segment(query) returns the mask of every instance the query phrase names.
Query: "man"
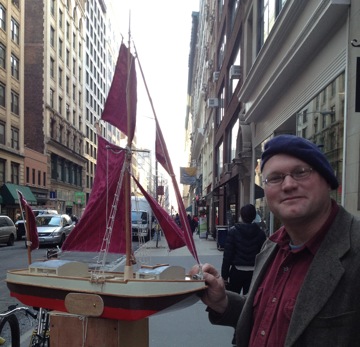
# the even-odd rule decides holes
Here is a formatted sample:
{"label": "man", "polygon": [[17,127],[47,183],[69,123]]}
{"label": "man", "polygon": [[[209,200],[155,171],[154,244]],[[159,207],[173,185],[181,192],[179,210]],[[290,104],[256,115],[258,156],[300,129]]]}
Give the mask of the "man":
{"label": "man", "polygon": [[[232,326],[236,328],[236,345],[240,347],[279,346],[294,346],[298,347],[311,346],[321,347],[336,346],[360,346],[360,221],[339,206],[330,197],[330,191],[338,188],[338,182],[329,163],[317,146],[307,140],[292,135],[282,135],[269,140],[262,155],[261,169],[264,181],[265,196],[270,209],[282,222],[283,226],[265,241],[263,248],[257,257],[251,287],[246,297],[225,290],[223,281],[214,267],[208,264],[202,266],[204,278],[208,284],[208,288],[202,300],[208,307],[210,321],[214,324]],[[196,273],[198,267],[194,266],[192,273]]]}
{"label": "man", "polygon": [[[242,223],[237,223],[232,227],[228,231],[225,244],[221,272],[221,276],[225,283],[226,289],[236,293],[247,294],[250,286],[254,268],[256,255],[259,253],[266,238],[264,231],[255,223],[253,223],[256,217],[256,210],[254,205],[250,204],[245,204],[240,210],[240,214]],[[235,333],[232,342],[235,345],[236,338]]]}
{"label": "man", "polygon": [[259,253],[266,238],[264,231],[255,223],[253,223],[256,217],[256,210],[254,205],[250,204],[245,204],[240,210],[240,214],[242,223],[237,223],[232,227],[228,231],[225,244],[221,272],[221,276],[225,282],[228,282],[227,289],[233,292],[247,294],[249,289],[254,268],[256,255]]}

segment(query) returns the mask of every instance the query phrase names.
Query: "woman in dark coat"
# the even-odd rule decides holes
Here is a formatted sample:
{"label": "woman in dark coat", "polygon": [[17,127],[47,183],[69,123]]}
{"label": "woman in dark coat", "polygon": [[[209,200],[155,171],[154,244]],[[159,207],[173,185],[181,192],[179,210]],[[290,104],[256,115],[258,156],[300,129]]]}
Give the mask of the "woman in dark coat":
{"label": "woman in dark coat", "polygon": [[266,238],[265,234],[256,223],[253,223],[256,217],[256,210],[253,204],[249,204],[242,207],[240,211],[241,218],[243,223],[238,223],[229,229],[225,244],[221,274],[225,282],[228,282],[226,286],[228,290],[239,293],[242,291],[244,295],[248,292],[250,285],[254,268],[256,255],[260,252],[262,246]]}

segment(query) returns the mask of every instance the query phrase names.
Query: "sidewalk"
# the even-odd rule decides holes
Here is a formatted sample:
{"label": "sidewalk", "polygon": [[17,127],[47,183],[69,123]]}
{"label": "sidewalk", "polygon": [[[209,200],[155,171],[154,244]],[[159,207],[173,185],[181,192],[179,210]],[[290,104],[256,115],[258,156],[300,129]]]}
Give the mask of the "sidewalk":
{"label": "sidewalk", "polygon": [[[205,305],[199,300],[197,303],[187,308],[172,312],[151,316],[149,319],[149,334],[150,342],[149,347],[192,347],[207,346],[205,347],[231,346],[234,329],[229,327],[215,326],[208,321],[206,309]],[[162,237],[156,249],[156,241],[150,241],[135,253],[137,258],[143,254],[151,258],[151,263],[167,263],[171,265],[180,265],[185,267],[187,271],[196,263],[194,259],[186,247],[169,252],[168,253],[166,239]],[[194,239],[199,259],[201,263],[211,263],[220,270],[222,262],[223,253],[217,249],[217,243],[210,237],[207,239],[200,239],[198,235],[194,235]]]}
{"label": "sidewalk", "polygon": [[[152,240],[148,242],[140,249],[135,253],[140,252],[145,248],[149,254],[159,256],[186,256],[191,255],[189,251],[186,246],[179,249],[174,250],[170,252],[168,250],[168,246],[166,240],[163,235],[158,243],[158,248],[156,248],[156,241]],[[198,237],[200,235],[193,235],[195,244],[199,257],[203,255],[217,255],[222,257],[222,253],[217,248],[217,244],[210,235],[208,239]]]}

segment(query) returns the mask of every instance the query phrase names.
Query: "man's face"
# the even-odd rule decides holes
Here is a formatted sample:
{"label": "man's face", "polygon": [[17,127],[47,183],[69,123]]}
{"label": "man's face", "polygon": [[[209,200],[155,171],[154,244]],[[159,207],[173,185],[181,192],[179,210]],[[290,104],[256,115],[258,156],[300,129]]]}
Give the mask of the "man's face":
{"label": "man's face", "polygon": [[[303,221],[308,223],[313,218],[319,218],[323,212],[329,207],[330,202],[329,193],[330,189],[329,185],[323,177],[313,169],[310,174],[303,178],[299,175],[295,175],[295,179],[288,174],[281,183],[273,184],[265,184],[264,189],[268,205],[270,209],[284,224]],[[284,154],[277,154],[270,158],[265,164],[263,170],[263,179],[290,173],[299,172],[303,169],[308,170],[311,166],[300,159]]]}

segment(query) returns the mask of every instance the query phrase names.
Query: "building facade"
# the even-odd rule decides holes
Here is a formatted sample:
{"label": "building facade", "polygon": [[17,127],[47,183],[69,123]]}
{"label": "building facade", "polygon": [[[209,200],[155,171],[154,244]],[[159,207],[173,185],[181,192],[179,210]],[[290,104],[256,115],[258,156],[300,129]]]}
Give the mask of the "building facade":
{"label": "building facade", "polygon": [[47,174],[48,200],[46,206],[70,214],[79,214],[84,202],[83,197],[85,159],[84,154],[84,76],[83,58],[85,22],[84,24],[85,0],[35,0],[25,2],[25,25],[26,29],[24,35],[25,59],[25,82],[26,86],[24,94],[25,129],[24,134],[25,145],[31,149],[47,156]]}
{"label": "building facade", "polygon": [[107,86],[107,22],[106,18],[107,10],[106,4],[101,0],[90,0],[86,2],[86,7],[85,11],[86,15],[85,46],[85,59],[84,63],[85,71],[85,142],[84,155],[86,159],[85,180],[84,191],[86,195],[87,202],[93,185],[95,175],[97,156],[97,131],[96,126],[100,120],[102,109],[103,111],[106,96]]}
{"label": "building facade", "polygon": [[[212,180],[210,189],[206,184],[203,176],[209,172],[203,168],[198,175],[203,177],[202,198],[206,200],[209,223],[219,218],[218,224],[230,225],[239,220],[239,208],[246,203],[254,203],[270,231],[276,229],[278,223],[267,209],[263,194],[259,163],[264,143],[273,136],[283,133],[297,134],[310,140],[320,146],[329,160],[340,182],[339,190],[332,192],[332,197],[354,214],[360,215],[359,167],[360,125],[359,117],[360,87],[359,77],[360,71],[360,26],[359,22],[360,4],[356,1],[345,0],[341,1],[326,0],[310,1],[239,1],[221,0],[216,2],[214,17],[213,47],[215,54],[213,58],[200,53],[196,54],[202,62],[195,62],[194,66],[208,63],[212,59],[206,87],[208,92],[206,109],[202,110],[203,114],[213,114],[213,124],[214,130]],[[194,77],[198,71],[194,71],[191,109],[192,125],[198,121],[197,105],[199,98],[195,91],[202,87]],[[214,3],[210,1],[200,1],[199,23],[208,17],[207,11]],[[200,39],[205,33],[198,31],[196,49],[203,50]],[[191,153],[191,160],[198,158],[198,150]]]}
{"label": "building facade", "polygon": [[19,208],[17,197],[16,189],[20,189],[24,192],[29,203],[33,204],[37,203],[36,199],[29,189],[24,186],[26,178],[26,170],[24,162],[25,153],[24,138],[24,96],[25,81],[24,76],[24,33],[25,29],[24,6],[24,1],[2,0],[0,2],[0,195],[0,213],[10,216],[14,220]]}

